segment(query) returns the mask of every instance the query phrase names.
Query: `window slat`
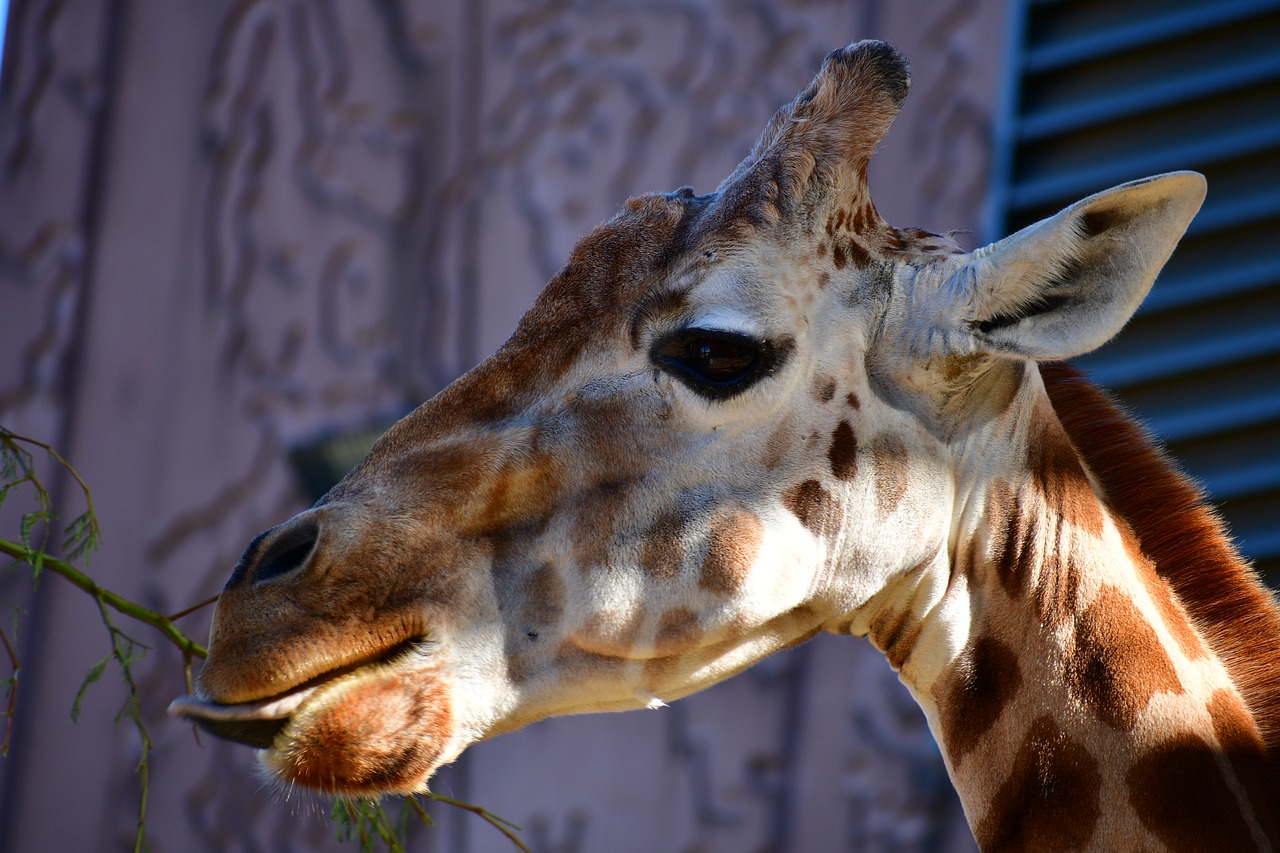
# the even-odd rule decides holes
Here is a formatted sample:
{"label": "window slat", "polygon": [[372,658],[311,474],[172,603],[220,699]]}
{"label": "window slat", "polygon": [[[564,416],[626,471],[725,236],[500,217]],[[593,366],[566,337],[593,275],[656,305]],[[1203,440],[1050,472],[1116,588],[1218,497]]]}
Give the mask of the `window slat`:
{"label": "window slat", "polygon": [[1130,88],[1119,86],[1109,95],[1027,114],[1018,127],[1018,138],[1025,143],[1094,126],[1112,120],[1154,110],[1161,107],[1211,95],[1280,76],[1280,50],[1269,55],[1244,57],[1229,65],[1194,70],[1181,76]]}
{"label": "window slat", "polygon": [[1161,15],[1134,20],[1111,28],[1101,29],[1059,41],[1034,46],[1027,52],[1023,66],[1025,72],[1041,72],[1067,65],[1083,63],[1123,51],[1132,50],[1209,27],[1270,11],[1280,6],[1275,0],[1224,0],[1220,2],[1183,4],[1183,9],[1171,2],[1164,5],[1174,8]]}
{"label": "window slat", "polygon": [[1195,164],[1203,169],[1204,165],[1227,159],[1247,156],[1274,148],[1280,148],[1280,115],[1271,115],[1254,124],[1228,134],[1208,134],[1157,150],[1144,150],[1063,172],[1051,172],[1015,185],[1010,195],[1012,208],[1027,208],[1043,205],[1053,200],[1072,196],[1082,189],[1089,191],[1151,174],[1180,169]]}

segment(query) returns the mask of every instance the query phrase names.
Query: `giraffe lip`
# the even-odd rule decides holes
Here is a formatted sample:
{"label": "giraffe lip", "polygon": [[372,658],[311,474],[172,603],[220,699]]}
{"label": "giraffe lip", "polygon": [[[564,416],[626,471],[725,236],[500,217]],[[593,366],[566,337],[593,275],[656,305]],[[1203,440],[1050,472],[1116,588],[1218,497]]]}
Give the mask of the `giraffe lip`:
{"label": "giraffe lip", "polygon": [[261,749],[272,748],[277,735],[288,725],[295,711],[322,687],[322,683],[311,683],[304,687],[264,700],[234,704],[220,704],[195,696],[180,697],[171,702],[167,712],[172,716],[184,717],[216,737]]}
{"label": "giraffe lip", "polygon": [[233,705],[222,705],[194,697],[180,697],[172,702],[167,710],[170,715],[187,718],[212,735],[260,749],[273,747],[276,736],[288,725],[293,713],[302,703],[319,689],[319,684],[267,700]]}
{"label": "giraffe lip", "polygon": [[171,715],[190,718],[199,721],[285,720],[289,718],[304,701],[320,689],[321,684],[313,684],[305,688],[266,699],[252,702],[233,704],[222,704],[191,696],[178,697],[170,705],[167,712]]}
{"label": "giraffe lip", "polygon": [[374,654],[324,672],[282,692],[262,699],[226,705],[197,695],[180,697],[172,701],[168,709],[168,715],[187,718],[213,735],[263,749],[271,747],[276,734],[283,730],[297,710],[317,692],[352,673],[391,664],[420,650],[428,641],[423,637],[412,637]]}

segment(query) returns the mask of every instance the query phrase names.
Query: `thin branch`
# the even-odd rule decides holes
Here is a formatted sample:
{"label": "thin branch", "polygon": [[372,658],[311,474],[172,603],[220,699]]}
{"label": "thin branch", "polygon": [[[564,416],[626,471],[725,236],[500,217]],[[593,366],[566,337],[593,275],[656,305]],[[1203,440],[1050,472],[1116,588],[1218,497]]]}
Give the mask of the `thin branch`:
{"label": "thin branch", "polygon": [[417,813],[421,822],[426,826],[434,825],[434,821],[429,814],[418,801],[415,795],[408,795],[405,799],[413,808]]}
{"label": "thin branch", "polygon": [[5,715],[6,721],[4,738],[0,743],[0,756],[7,756],[11,738],[15,711],[19,672],[21,668],[20,662],[5,632],[0,627],[0,638],[9,659],[12,669],[12,674],[9,681],[9,695]]}
{"label": "thin branch", "polygon": [[405,853],[404,849],[396,835],[393,827],[380,801],[374,800],[368,802],[368,808],[371,813],[368,819],[390,853]]}
{"label": "thin branch", "polygon": [[[37,492],[42,511],[36,515],[44,516],[47,523],[44,528],[40,547],[34,550],[39,555],[35,561],[28,560],[38,574],[43,567],[45,545],[53,518],[50,495],[31,467],[29,454],[17,447],[19,443],[40,448],[74,478],[83,493],[86,503],[86,512],[81,516],[89,528],[76,552],[83,550],[86,561],[90,552],[98,547],[102,537],[98,523],[91,490],[74,467],[49,444],[15,433],[0,425],[0,440],[16,454],[23,454],[18,457],[26,476],[12,485],[29,481]],[[73,558],[81,553],[72,553]]]}
{"label": "thin branch", "polygon": [[42,449],[72,475],[79,485],[85,496],[90,517],[95,519],[93,525],[96,533],[98,532],[92,499],[91,491],[74,467],[69,463],[49,444],[14,433],[4,428],[4,436],[11,441],[20,442]]}
{"label": "thin branch", "polygon": [[[61,560],[45,555],[42,562],[44,568],[61,575],[83,590],[107,605],[131,618],[149,625],[158,630],[185,654],[205,659],[207,655],[207,649],[188,637],[172,623],[170,619],[123,597],[101,586],[80,570]],[[0,552],[22,561],[32,563],[35,556],[32,550],[19,543],[0,538]]]}
{"label": "thin branch", "polygon": [[517,830],[521,830],[519,826],[492,813],[482,807],[442,795],[428,792],[424,795],[431,799],[457,807],[477,815],[496,828],[524,853],[533,853],[513,831],[507,827]]}
{"label": "thin branch", "polygon": [[177,620],[217,602],[221,594],[212,596],[208,599],[169,616],[167,617],[169,621],[176,622]]}
{"label": "thin branch", "polygon": [[149,764],[148,757],[153,744],[142,718],[141,699],[132,669],[135,648],[145,648],[115,626],[102,598],[98,597],[97,602],[103,622],[108,631],[112,646],[111,654],[119,667],[127,686],[127,695],[124,707],[117,717],[117,721],[123,716],[131,721],[141,738],[141,754],[137,768],[140,778],[140,793],[135,836],[134,853],[141,853],[145,846],[145,836],[147,809],[149,796]]}

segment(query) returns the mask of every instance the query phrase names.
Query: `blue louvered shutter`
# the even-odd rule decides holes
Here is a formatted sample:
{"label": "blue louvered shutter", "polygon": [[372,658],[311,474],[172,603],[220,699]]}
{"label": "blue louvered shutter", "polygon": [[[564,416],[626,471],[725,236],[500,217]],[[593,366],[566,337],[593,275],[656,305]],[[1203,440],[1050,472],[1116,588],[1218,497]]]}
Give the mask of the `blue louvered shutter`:
{"label": "blue louvered shutter", "polygon": [[1013,0],[1012,69],[999,132],[991,229],[997,237],[1054,212],[1086,194],[1131,179],[1178,168],[1202,171],[1210,182],[1208,200],[1136,318],[1114,342],[1078,362],[1139,411],[1191,473],[1208,487],[1243,548],[1274,585],[1280,585],[1280,0]]}

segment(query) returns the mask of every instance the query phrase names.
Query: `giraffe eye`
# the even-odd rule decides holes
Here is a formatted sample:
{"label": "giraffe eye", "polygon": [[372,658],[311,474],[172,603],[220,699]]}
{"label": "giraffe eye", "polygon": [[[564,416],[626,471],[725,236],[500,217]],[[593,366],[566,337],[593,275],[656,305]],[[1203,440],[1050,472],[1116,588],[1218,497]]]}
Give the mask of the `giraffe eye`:
{"label": "giraffe eye", "polygon": [[761,341],[736,333],[695,328],[680,330],[657,341],[651,349],[651,358],[658,366],[682,381],[692,390],[709,399],[721,400],[730,398],[744,391],[761,378],[776,370],[780,362],[780,349],[768,341]]}

